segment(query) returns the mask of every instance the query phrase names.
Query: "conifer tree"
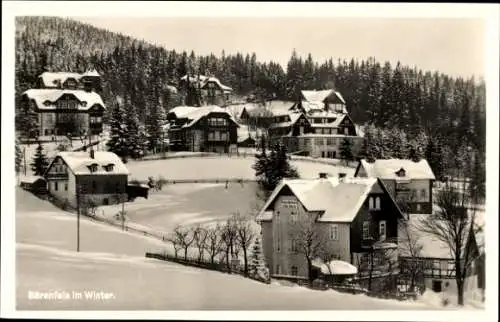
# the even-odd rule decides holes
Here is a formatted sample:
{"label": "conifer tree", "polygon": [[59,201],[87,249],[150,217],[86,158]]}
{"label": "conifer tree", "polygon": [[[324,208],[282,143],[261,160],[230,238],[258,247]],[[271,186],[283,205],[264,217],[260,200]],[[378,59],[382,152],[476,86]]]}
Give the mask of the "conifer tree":
{"label": "conifer tree", "polygon": [[253,245],[251,249],[249,263],[249,272],[250,276],[254,277],[267,278],[265,270],[266,270],[265,264],[265,260],[263,256],[263,251],[260,237],[256,237]]}
{"label": "conifer tree", "polygon": [[144,147],[145,141],[145,135],[144,131],[141,126],[137,112],[135,108],[131,103],[127,103],[125,109],[125,127],[126,131],[125,138],[126,136],[125,144],[127,155],[134,159],[137,159],[143,156]]}
{"label": "conifer tree", "polygon": [[49,164],[49,162],[44,152],[41,142],[38,142],[38,147],[37,145],[35,156],[34,154],[33,160],[31,164],[31,168],[35,176],[40,176],[44,174]]}
{"label": "conifer tree", "polygon": [[345,160],[345,163],[348,164],[348,162],[353,160],[352,144],[350,140],[346,138],[344,138],[341,143],[340,150],[340,155],[343,160]]}
{"label": "conifer tree", "polygon": [[425,152],[425,156],[437,180],[442,180],[444,174],[443,163],[444,161],[442,148],[441,147],[439,138],[433,135],[428,136],[427,146]]}
{"label": "conifer tree", "polygon": [[15,172],[18,176],[20,172],[22,167],[23,153],[20,148],[18,139],[16,139],[15,142]]}
{"label": "conifer tree", "polygon": [[125,161],[128,155],[127,142],[127,131],[125,121],[125,111],[123,107],[122,102],[117,102],[114,107],[111,114],[110,121],[110,137],[107,143],[108,150],[116,154]]}

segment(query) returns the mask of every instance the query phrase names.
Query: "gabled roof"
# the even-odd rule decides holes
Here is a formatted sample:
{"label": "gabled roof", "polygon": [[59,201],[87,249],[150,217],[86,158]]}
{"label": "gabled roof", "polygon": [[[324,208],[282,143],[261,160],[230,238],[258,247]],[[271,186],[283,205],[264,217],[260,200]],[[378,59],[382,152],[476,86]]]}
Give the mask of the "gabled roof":
{"label": "gabled roof", "polygon": [[184,75],[185,76],[181,77],[181,81],[185,81],[189,79],[189,83],[199,82],[201,88],[206,87],[204,86],[210,82],[214,82],[222,89],[226,92],[230,92],[234,90],[232,88],[221,83],[219,79],[215,77],[211,76],[199,75],[192,76]]}
{"label": "gabled roof", "polygon": [[[22,94],[25,95],[30,99],[33,99],[39,109],[46,110],[57,109],[55,102],[64,95],[67,94],[75,96],[80,102],[85,102],[85,106],[82,105],[78,106],[78,110],[89,110],[93,106],[97,104],[105,108],[105,106],[100,95],[94,92],[89,92],[82,90],[56,89],[29,89]],[[44,104],[49,101],[48,105]]]}
{"label": "gabled roof", "polygon": [[172,114],[176,116],[177,118],[181,118],[198,109],[200,107],[188,106],[177,106],[170,110],[169,110],[167,114]]}
{"label": "gabled roof", "polygon": [[[55,157],[53,163],[59,156],[65,162],[70,170],[76,175],[83,175],[87,174],[98,175],[114,175],[118,174],[127,175],[130,173],[120,158],[115,153],[104,151],[94,151],[94,158],[91,158],[89,152],[59,152]],[[97,164],[97,171],[91,172],[88,167],[93,164]],[[109,172],[103,168],[108,165],[113,163],[113,170]]]}
{"label": "gabled roof", "polygon": [[37,77],[42,79],[43,85],[46,87],[57,87],[59,83],[63,84],[67,79],[72,78],[78,81],[83,77],[100,77],[100,75],[94,68],[82,74],[78,73],[70,72],[44,72]]}
{"label": "gabled roof", "polygon": [[346,104],[344,99],[340,93],[331,89],[329,90],[302,90],[301,93],[305,101],[310,102],[322,102],[331,95],[335,95],[337,99],[338,99],[344,104]]}
{"label": "gabled roof", "polygon": [[235,123],[236,126],[239,127],[239,125],[233,117],[227,110],[216,105],[207,105],[209,106],[196,107],[190,112],[183,115],[182,118],[187,118],[189,121],[182,126],[184,128],[191,127],[203,117],[208,115],[211,113],[223,113],[228,115],[230,120]]}
{"label": "gabled roof", "polygon": [[418,162],[406,159],[379,159],[372,163],[362,158],[358,167],[362,166],[365,170],[368,177],[374,177],[384,179],[392,179],[396,180],[401,178],[397,176],[396,172],[400,170],[401,168],[405,170],[406,174],[404,178],[409,180],[414,179],[425,179],[434,180],[435,178],[434,174],[427,161],[423,159]]}
{"label": "gabled roof", "polygon": [[345,178],[342,182],[337,178],[330,178],[326,179],[302,180],[283,180],[274,191],[258,215],[257,219],[263,221],[272,219],[272,213],[269,213],[269,207],[277,197],[282,189],[287,186],[308,211],[316,211],[322,213],[318,220],[320,222],[352,222],[363,204],[372,188],[378,181],[376,178]]}
{"label": "gabled roof", "polygon": [[41,176],[20,176],[20,182],[23,183],[27,183],[31,184],[37,182],[35,181],[41,180],[46,181],[44,180],[46,179]]}
{"label": "gabled roof", "polygon": [[[272,123],[270,126],[270,128],[275,128],[292,126],[298,121],[303,114],[301,113],[287,113],[289,114],[285,114],[289,116],[290,120],[290,121],[283,122],[279,123]],[[281,115],[281,116],[285,116],[286,115]],[[306,117],[305,119],[308,121]]]}

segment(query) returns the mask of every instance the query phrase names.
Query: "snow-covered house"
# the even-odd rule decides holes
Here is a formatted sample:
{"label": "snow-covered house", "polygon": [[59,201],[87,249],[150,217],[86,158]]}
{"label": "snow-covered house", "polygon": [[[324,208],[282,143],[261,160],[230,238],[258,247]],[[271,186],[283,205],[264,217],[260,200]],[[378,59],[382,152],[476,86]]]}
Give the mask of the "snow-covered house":
{"label": "snow-covered house", "polygon": [[431,168],[425,158],[417,162],[406,159],[379,159],[371,163],[364,159],[360,160],[355,172],[355,177],[372,177],[381,179],[389,190],[398,201],[404,202],[406,212],[413,213],[428,214],[432,213],[432,194],[433,184],[435,177]]}
{"label": "snow-covered house", "polygon": [[[351,264],[363,271],[368,267],[367,262],[371,260],[370,253],[375,254],[374,259],[380,260],[373,265],[381,267],[385,265],[382,257],[387,249],[391,249],[396,257],[398,237],[398,222],[402,214],[381,180],[374,178],[328,178],[322,175],[319,179],[307,180],[283,180],[273,192],[259,213],[257,219],[261,223],[264,254],[272,276],[289,276],[308,277],[308,268],[303,245],[309,240],[306,236],[310,236],[311,245],[320,245],[323,250],[320,254],[312,254],[324,260],[337,259]],[[313,275],[320,273],[313,270]]]}
{"label": "snow-covered house", "polygon": [[[456,293],[455,271],[455,265],[454,256],[449,245],[442,240],[431,234],[423,232],[420,227],[423,220],[427,219],[427,215],[423,214],[416,214],[411,216],[406,222],[406,226],[400,226],[399,260],[400,262],[400,280],[406,280],[408,285],[413,274],[416,286],[423,286],[427,289],[431,289],[435,292],[449,292]],[[473,290],[482,287],[479,280],[484,277],[484,267],[481,267],[484,256],[482,249],[484,242],[482,233],[472,232],[468,226],[464,231],[464,243],[461,250],[464,259],[465,248],[469,246],[469,251],[473,259],[464,284],[465,291]]]}
{"label": "snow-covered house", "polygon": [[27,109],[37,114],[38,128],[33,130],[33,136],[66,135],[69,133],[76,135],[86,134],[97,135],[103,132],[103,122],[102,118],[105,109],[105,105],[101,97],[98,93],[100,86],[100,76],[95,70],[91,70],[82,74],[77,73],[55,72],[44,72],[38,77],[37,88],[30,89],[22,93],[21,100],[21,109]]}
{"label": "snow-covered house", "polygon": [[214,104],[224,105],[230,100],[230,96],[234,90],[232,88],[221,83],[221,81],[217,78],[212,76],[200,75],[185,75],[180,79],[179,88],[182,90],[186,89],[190,87],[195,89],[199,91],[203,100],[208,105],[216,105]]}
{"label": "snow-covered house", "polygon": [[111,152],[97,151],[90,150],[90,152],[59,152],[50,164],[44,175],[47,182],[48,192],[61,203],[65,203],[76,208],[79,202],[84,202],[92,200],[96,205],[104,205],[116,203],[126,200],[126,190],[129,172],[120,158],[115,154]]}
{"label": "snow-covered house", "polygon": [[[363,138],[357,134],[356,126],[348,114],[345,106],[345,102],[341,94],[333,90],[322,90],[318,91],[301,91],[301,100],[292,105],[278,114],[274,113],[273,125],[276,130],[270,130],[270,136],[273,140],[281,142],[286,145],[289,152],[299,152],[313,157],[330,158],[340,158],[341,146],[344,140],[348,140],[351,145],[351,150],[354,156],[357,155],[362,145]],[[297,134],[288,131],[289,126],[283,126],[283,119],[295,119],[300,114],[304,115],[308,122],[304,126],[304,131]]]}
{"label": "snow-covered house", "polygon": [[185,106],[177,107],[170,111],[167,117],[170,119],[170,126],[168,134],[170,147],[170,150],[175,151],[210,152],[216,152],[227,153],[237,149],[237,142],[238,138],[237,133],[239,125],[229,112],[225,109],[215,105],[213,106],[193,107]]}

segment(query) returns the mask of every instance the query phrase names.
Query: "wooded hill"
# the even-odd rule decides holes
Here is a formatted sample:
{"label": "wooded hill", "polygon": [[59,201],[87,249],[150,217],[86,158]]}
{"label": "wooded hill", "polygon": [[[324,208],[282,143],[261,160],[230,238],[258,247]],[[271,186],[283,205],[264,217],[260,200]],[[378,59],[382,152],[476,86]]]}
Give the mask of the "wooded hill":
{"label": "wooded hill", "polygon": [[296,100],[301,89],[334,88],[341,92],[347,103],[347,108],[354,122],[361,124],[371,124],[379,128],[403,130],[408,136],[416,137],[421,133],[434,137],[452,156],[458,150],[470,151],[484,161],[485,145],[485,85],[482,80],[455,78],[435,72],[424,71],[398,63],[396,66],[370,58],[363,60],[337,60],[333,58],[322,62],[315,61],[310,53],[305,59],[292,52],[286,71],[276,62],[259,62],[255,53],[215,54],[205,56],[160,47],[120,34],[111,32],[72,20],[53,17],[19,17],[16,21],[16,99],[25,90],[33,86],[36,77],[44,71],[66,71],[83,72],[90,67],[95,67],[103,77],[102,97],[109,108],[114,106],[118,96],[134,107],[142,123],[148,123],[148,118],[156,116],[181,103],[181,98],[172,94],[167,85],[177,85],[179,78],[188,72],[214,75],[241,95],[255,94],[257,97]]}

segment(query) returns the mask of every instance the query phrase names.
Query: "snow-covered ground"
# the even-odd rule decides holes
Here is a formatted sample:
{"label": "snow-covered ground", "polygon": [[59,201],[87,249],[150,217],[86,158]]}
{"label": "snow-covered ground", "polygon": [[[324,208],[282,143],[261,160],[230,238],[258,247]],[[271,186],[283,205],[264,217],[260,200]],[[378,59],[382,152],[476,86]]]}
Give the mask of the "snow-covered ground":
{"label": "snow-covered ground", "polygon": [[[60,309],[83,310],[98,310],[102,309],[131,310],[137,309],[176,310],[216,309],[223,310],[299,310],[303,309],[384,310],[422,310],[430,307],[421,303],[374,299],[365,296],[341,294],[334,291],[314,291],[299,287],[286,287],[274,284],[266,285],[238,276],[203,270],[144,258],[144,253],[151,248],[162,249],[163,242],[117,229],[81,218],[81,252],[75,252],[76,218],[17,188],[16,193],[17,206],[16,213],[16,305],[18,310],[55,310]],[[62,300],[29,298],[36,295],[34,292],[58,292]],[[104,292],[108,299],[85,299],[85,291]]]}
{"label": "snow-covered ground", "polygon": [[[128,161],[127,167],[131,173],[130,179],[145,180],[150,176],[157,178],[161,176],[168,180],[193,179],[211,179],[230,178],[255,179],[255,171],[251,168],[255,161],[254,158],[223,157],[211,157],[174,159],[143,161]],[[320,171],[328,173],[332,176],[337,176],[339,172],[344,172],[349,176],[353,176],[355,169],[336,165],[323,164],[304,161],[291,161],[292,165],[296,167],[299,173],[302,178],[317,178]]]}

